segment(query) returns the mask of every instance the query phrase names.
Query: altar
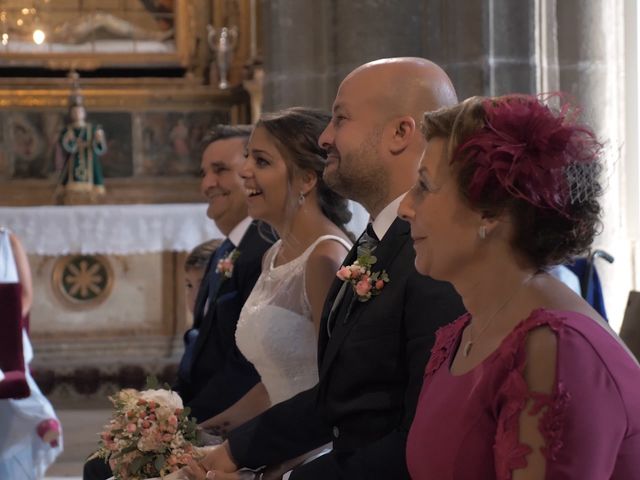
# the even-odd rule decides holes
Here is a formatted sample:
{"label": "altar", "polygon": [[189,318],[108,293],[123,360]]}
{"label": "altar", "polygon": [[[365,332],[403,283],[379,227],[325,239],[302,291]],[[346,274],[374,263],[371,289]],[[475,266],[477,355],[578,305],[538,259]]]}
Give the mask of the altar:
{"label": "altar", "polygon": [[185,305],[183,264],[186,254],[198,243],[223,236],[207,216],[205,204],[54,206],[30,207],[0,207],[0,224],[8,227],[20,237],[29,257],[34,287],[34,302],[30,317],[30,327],[36,355],[32,366],[43,389],[54,395],[109,393],[109,388],[138,384],[150,373],[171,382],[174,368],[182,353],[182,334],[192,321]]}
{"label": "altar", "polygon": [[[9,228],[18,235],[28,254],[34,285],[34,301],[30,316],[31,335],[35,350],[34,375],[44,392],[52,398],[75,399],[102,398],[122,387],[141,387],[149,374],[170,383],[174,380],[175,370],[183,351],[182,334],[190,325],[191,319],[185,304],[183,264],[187,253],[200,242],[224,236],[206,215],[207,204],[186,203],[182,204],[154,204],[15,207],[0,207],[0,224]],[[362,206],[351,202],[353,217],[347,228],[357,235],[366,227],[368,215]]]}

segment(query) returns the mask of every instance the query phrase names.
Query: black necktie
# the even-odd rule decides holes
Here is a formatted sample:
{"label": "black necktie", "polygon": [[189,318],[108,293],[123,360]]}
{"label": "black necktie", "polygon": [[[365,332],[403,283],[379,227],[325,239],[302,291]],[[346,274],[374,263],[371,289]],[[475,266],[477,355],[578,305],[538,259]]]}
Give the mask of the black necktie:
{"label": "black necktie", "polygon": [[366,251],[370,253],[378,246],[379,240],[372,225],[371,221],[367,226],[365,231],[360,238],[357,243],[358,247],[358,256],[361,256],[362,252]]}
{"label": "black necktie", "polygon": [[[335,321],[335,317],[341,304],[348,301],[350,305],[354,300],[354,295],[353,288],[345,282],[338,293],[331,309],[327,323],[327,330],[330,337]],[[357,245],[357,257],[361,256],[365,253],[371,254],[375,249],[379,242],[379,240],[371,222],[369,222],[365,231],[358,240]],[[350,308],[349,306],[345,319],[347,319]]]}

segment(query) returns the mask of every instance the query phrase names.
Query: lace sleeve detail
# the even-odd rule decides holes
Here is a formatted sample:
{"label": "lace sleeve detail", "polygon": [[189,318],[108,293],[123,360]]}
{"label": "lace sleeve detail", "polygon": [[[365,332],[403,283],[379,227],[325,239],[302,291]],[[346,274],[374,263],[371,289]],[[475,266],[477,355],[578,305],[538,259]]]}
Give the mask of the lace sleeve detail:
{"label": "lace sleeve detail", "polygon": [[425,380],[434,374],[451,355],[462,330],[469,321],[469,315],[465,314],[453,322],[440,328],[436,332],[436,339],[432,348],[430,357],[425,369],[425,373],[424,378]]}
{"label": "lace sleeve detail", "polygon": [[538,426],[545,442],[542,452],[547,460],[556,460],[558,451],[562,448],[566,411],[571,401],[571,397],[561,382],[556,383],[553,394],[538,393],[530,391],[524,376],[526,357],[525,344],[528,333],[535,328],[545,325],[557,333],[562,327],[562,321],[554,314],[544,311],[534,311],[531,316],[514,331],[509,342],[505,347],[506,370],[508,373],[498,391],[498,416],[494,452],[497,480],[511,480],[512,470],[527,467],[526,456],[532,452],[532,447],[519,441],[519,418],[530,399],[534,403],[528,414],[534,416],[542,413]]}

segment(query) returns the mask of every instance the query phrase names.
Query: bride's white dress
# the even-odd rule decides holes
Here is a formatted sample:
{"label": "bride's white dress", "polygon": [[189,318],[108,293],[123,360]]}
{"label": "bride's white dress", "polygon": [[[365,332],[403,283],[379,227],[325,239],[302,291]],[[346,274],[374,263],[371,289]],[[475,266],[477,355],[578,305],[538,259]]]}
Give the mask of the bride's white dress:
{"label": "bride's white dress", "polygon": [[321,241],[337,241],[346,247],[345,256],[352,244],[337,236],[325,235],[320,237],[303,252],[300,256],[285,264],[274,266],[274,262],[281,247],[281,241],[276,242],[265,254],[262,272],[241,312],[236,331],[236,342],[241,352],[256,368],[269,395],[272,405],[288,399],[300,392],[313,387],[318,381],[317,354],[317,339],[306,292],[305,276],[308,257]]}

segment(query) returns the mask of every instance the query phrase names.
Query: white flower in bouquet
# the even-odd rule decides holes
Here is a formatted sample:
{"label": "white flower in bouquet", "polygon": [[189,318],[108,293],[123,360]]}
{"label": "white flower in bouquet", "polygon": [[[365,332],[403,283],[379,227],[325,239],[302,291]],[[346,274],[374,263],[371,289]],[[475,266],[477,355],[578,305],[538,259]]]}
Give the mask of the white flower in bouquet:
{"label": "white flower in bouquet", "polygon": [[177,409],[183,409],[183,403],[181,397],[174,391],[162,389],[150,389],[139,392],[139,397],[147,401],[154,401],[161,407],[165,407],[173,411]]}

